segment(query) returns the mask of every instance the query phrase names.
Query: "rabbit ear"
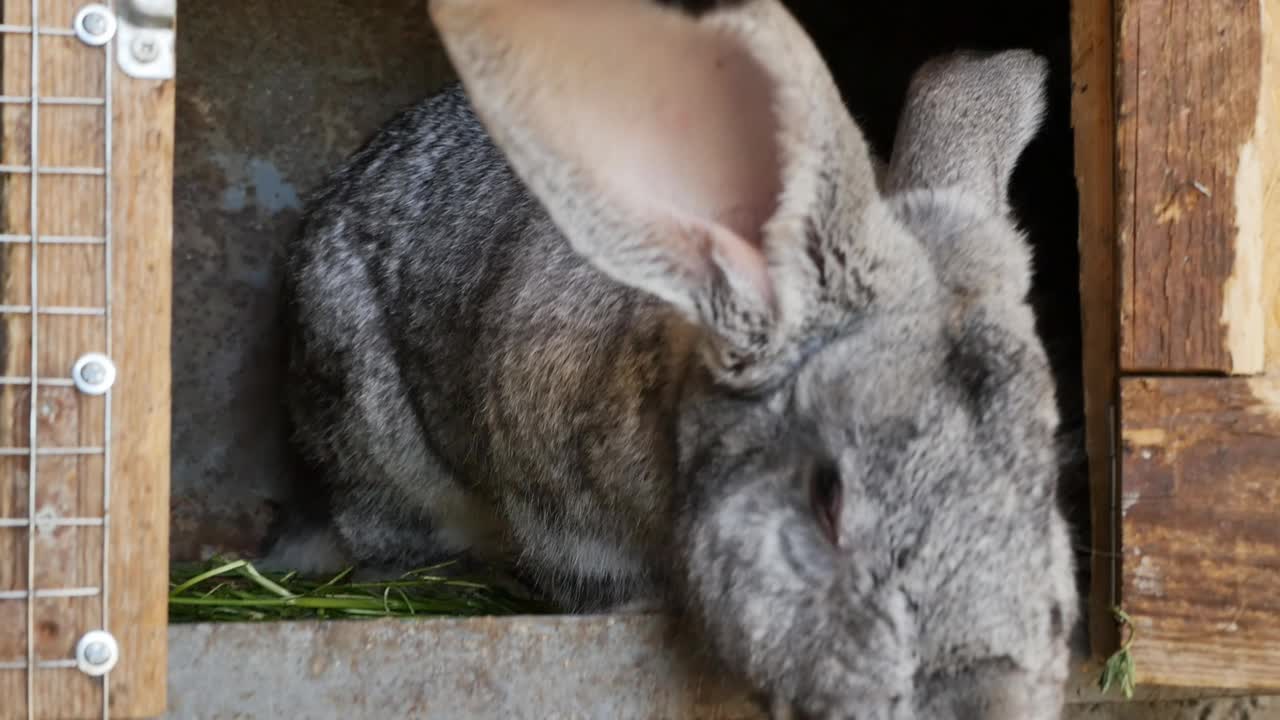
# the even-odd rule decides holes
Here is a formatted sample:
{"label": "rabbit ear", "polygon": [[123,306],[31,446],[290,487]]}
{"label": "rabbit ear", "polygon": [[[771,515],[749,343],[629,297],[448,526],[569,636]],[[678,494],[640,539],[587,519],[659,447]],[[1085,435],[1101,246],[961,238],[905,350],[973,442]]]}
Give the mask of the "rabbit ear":
{"label": "rabbit ear", "polygon": [[931,61],[916,72],[909,87],[888,174],[886,190],[890,193],[915,189],[959,188],[984,204],[989,212],[1004,212],[1007,208],[1007,188],[1019,157],[1038,131],[1046,108],[1045,85],[1048,70],[1047,61],[1029,51],[1015,50],[983,57],[973,53],[958,53]]}
{"label": "rabbit ear", "polygon": [[580,253],[613,278],[664,299],[709,330],[715,345],[712,364],[749,375],[780,348],[784,320],[805,317],[820,270],[815,248],[805,247],[823,215],[822,202],[837,197],[854,211],[879,200],[865,144],[847,114],[823,62],[795,20],[773,0],[744,0],[696,18],[649,0],[431,0],[431,15],[476,110],[514,169]]}
{"label": "rabbit ear", "polygon": [[1052,453],[1046,454],[1044,438],[1056,428],[1058,419],[1050,368],[1036,328],[1035,317],[1026,299],[1031,287],[1031,250],[1010,216],[1006,189],[1020,155],[1038,130],[1045,107],[1044,86],[1048,63],[1029,51],[1014,50],[983,57],[963,52],[925,64],[911,82],[885,185],[893,211],[927,249],[941,285],[947,287],[949,366],[980,401],[984,427],[1001,434],[1003,446],[1021,454],[1017,467],[1054,464]]}
{"label": "rabbit ear", "polygon": [[986,56],[963,52],[932,60],[917,71],[909,87],[885,186],[897,215],[927,246],[942,284],[960,293],[966,305],[978,297],[991,319],[1029,342],[1035,337],[1029,310],[1022,306],[1031,284],[1031,255],[1023,235],[1012,225],[1007,198],[1008,185],[1019,157],[1039,129],[1045,109],[1046,61],[1027,50],[1012,50]]}

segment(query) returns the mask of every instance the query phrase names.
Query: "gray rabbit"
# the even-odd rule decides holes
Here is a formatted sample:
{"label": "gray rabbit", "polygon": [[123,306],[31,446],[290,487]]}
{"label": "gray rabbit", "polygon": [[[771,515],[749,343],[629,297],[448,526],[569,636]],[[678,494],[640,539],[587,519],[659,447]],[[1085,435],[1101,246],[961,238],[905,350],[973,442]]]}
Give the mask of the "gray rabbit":
{"label": "gray rabbit", "polygon": [[1056,503],[1058,419],[1050,370],[1028,306],[1029,250],[1009,214],[1005,186],[1043,111],[1044,62],[1027,52],[953,56],[929,64],[916,76],[881,191],[866,144],[810,39],[776,0],[742,0],[695,15],[641,0],[433,0],[430,10],[463,82],[392,119],[315,197],[288,261],[293,318],[289,398],[298,446],[332,512],[333,535],[293,541],[294,558],[403,568],[458,553],[511,558],[539,589],[572,610],[660,606],[684,613],[726,669],[746,679],[782,715],[822,718],[1059,718],[1076,607],[1067,529]]}

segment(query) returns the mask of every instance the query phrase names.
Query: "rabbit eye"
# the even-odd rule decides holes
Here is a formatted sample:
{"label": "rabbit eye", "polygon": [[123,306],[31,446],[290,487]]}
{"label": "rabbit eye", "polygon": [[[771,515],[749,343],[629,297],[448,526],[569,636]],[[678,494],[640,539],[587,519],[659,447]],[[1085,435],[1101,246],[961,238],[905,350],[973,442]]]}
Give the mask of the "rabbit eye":
{"label": "rabbit eye", "polygon": [[810,497],[812,508],[820,529],[826,538],[834,545],[839,546],[839,522],[842,503],[842,485],[838,469],[831,462],[822,462],[814,467],[810,480]]}

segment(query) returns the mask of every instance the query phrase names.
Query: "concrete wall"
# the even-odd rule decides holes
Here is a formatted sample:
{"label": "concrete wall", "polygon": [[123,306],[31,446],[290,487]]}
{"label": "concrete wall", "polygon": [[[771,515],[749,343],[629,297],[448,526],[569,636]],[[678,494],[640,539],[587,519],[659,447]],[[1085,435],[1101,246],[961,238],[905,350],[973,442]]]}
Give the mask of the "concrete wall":
{"label": "concrete wall", "polygon": [[305,195],[391,113],[436,89],[449,72],[428,31],[424,0],[221,0],[179,3],[178,89],[176,137],[173,376],[173,522],[171,550],[175,559],[196,559],[217,552],[255,550],[271,518],[271,505],[284,497],[284,437],[279,395],[283,341],[278,324],[281,243],[295,228]]}
{"label": "concrete wall", "polygon": [[[738,688],[686,653],[678,628],[660,618],[633,615],[614,617],[481,618],[415,621],[306,622],[259,625],[183,625],[170,628],[169,710],[173,718],[214,718],[303,717],[314,720],[377,717],[453,718],[567,718],[763,720],[759,711]],[[1188,694],[1139,688],[1136,702],[1101,702],[1092,673],[1080,673],[1070,682],[1065,720],[1274,720],[1280,717],[1280,705],[1257,699],[1151,702],[1158,698],[1171,700]]]}

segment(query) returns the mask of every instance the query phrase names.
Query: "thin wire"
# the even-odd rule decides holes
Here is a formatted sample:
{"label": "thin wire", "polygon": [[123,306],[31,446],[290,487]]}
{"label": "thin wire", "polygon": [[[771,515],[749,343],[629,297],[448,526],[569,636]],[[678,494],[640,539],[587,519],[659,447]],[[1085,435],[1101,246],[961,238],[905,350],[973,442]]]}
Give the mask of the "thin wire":
{"label": "thin wire", "polygon": [[[0,24],[0,34],[5,34],[30,35],[34,38],[40,35],[49,36],[74,37],[75,33],[73,29],[59,28],[37,28],[38,23],[37,19],[33,16],[31,26]],[[33,44],[33,59],[38,56],[35,55]]]}
{"label": "thin wire", "polygon": [[[50,387],[75,387],[74,381],[69,378],[41,378],[37,380],[41,386]],[[25,385],[29,385],[33,379],[29,377],[0,376],[0,386]]]}
{"label": "thin wire", "polygon": [[[38,238],[38,244],[62,244],[85,245],[100,245],[105,244],[104,238],[91,236],[62,236],[46,235]],[[0,234],[0,243],[23,244],[28,244],[33,241],[31,235],[15,234]]]}
{"label": "thin wire", "polygon": [[[98,106],[102,106],[105,102],[104,98],[71,96],[52,96],[48,97],[36,98],[35,102],[44,105]],[[0,95],[0,104],[30,104],[34,98],[28,96],[18,96]]]}
{"label": "thin wire", "polygon": [[[63,669],[74,668],[78,666],[77,661],[73,658],[69,659],[39,661],[37,667],[41,669]],[[9,670],[26,670],[26,665],[25,661],[17,661],[15,662],[0,662],[0,671]]]}
{"label": "thin wire", "polygon": [[27,448],[0,448],[0,456],[24,456],[28,455],[37,456],[69,456],[100,455],[104,454],[104,447],[68,447],[46,448],[29,447]]}
{"label": "thin wire", "polygon": [[[112,247],[113,225],[113,95],[112,82],[114,67],[113,59],[116,40],[114,35],[104,48],[104,123],[105,213],[103,229],[103,238],[105,261],[105,294],[104,303],[106,331],[105,351],[108,358],[112,358],[112,288],[113,262]],[[112,389],[108,388],[104,398],[105,409],[104,416],[103,504],[101,592],[101,629],[109,633],[109,547],[112,447]],[[102,720],[109,720],[110,672],[102,676]],[[106,0],[107,11],[114,14],[114,0]]]}
{"label": "thin wire", "polygon": [[[61,527],[101,527],[104,523],[103,518],[45,518],[37,521],[38,527],[56,528]],[[0,518],[0,528],[29,528],[29,523],[27,519],[21,518],[10,519],[6,518]]]}
{"label": "thin wire", "polygon": [[[30,183],[30,211],[31,255],[30,260],[31,282],[31,377],[29,409],[29,447],[28,519],[30,524],[27,530],[28,551],[27,582],[27,720],[35,719],[35,690],[34,676],[36,669],[35,646],[35,535],[37,492],[38,424],[38,313],[38,251],[37,247],[39,215],[38,193],[39,173],[32,173]],[[39,0],[31,0],[31,49],[30,90],[32,99],[30,125],[30,155],[32,167],[39,167],[39,69]]]}
{"label": "thin wire", "polygon": [[105,308],[49,306],[38,308],[34,305],[0,305],[0,314],[18,314],[37,313],[43,315],[74,316],[104,316],[106,312]]}
{"label": "thin wire", "polygon": [[[43,599],[58,598],[75,598],[96,597],[101,593],[100,588],[90,587],[86,588],[70,588],[38,590],[34,597]],[[28,594],[26,591],[0,591],[0,600],[17,600],[26,598]]]}
{"label": "thin wire", "polygon": [[[100,167],[74,166],[57,166],[39,167],[33,156],[33,161],[30,165],[10,164],[0,165],[0,173],[34,175],[61,175],[84,176],[105,176],[105,169]],[[33,173],[33,168],[37,168],[37,172]],[[35,102],[31,106],[36,107]]]}

